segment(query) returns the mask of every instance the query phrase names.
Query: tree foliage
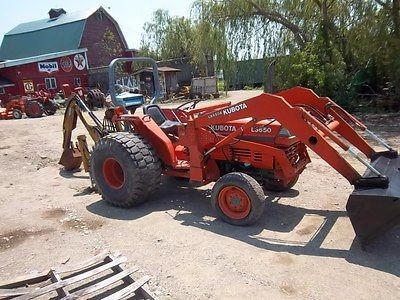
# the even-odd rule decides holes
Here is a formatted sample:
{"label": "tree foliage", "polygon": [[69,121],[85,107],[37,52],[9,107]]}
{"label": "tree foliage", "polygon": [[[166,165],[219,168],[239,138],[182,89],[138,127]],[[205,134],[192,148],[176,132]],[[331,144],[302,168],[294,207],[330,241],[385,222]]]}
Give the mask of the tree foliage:
{"label": "tree foliage", "polygon": [[207,60],[214,59],[217,69],[223,69],[228,76],[235,74],[234,61],[258,58],[277,59],[278,89],[296,85],[305,85],[344,103],[363,93],[385,93],[398,102],[400,91],[400,0],[212,0],[195,0],[193,4],[191,19],[170,17],[166,11],[156,11],[153,20],[145,25],[145,32],[142,49],[162,59],[187,56],[199,66],[204,65]]}

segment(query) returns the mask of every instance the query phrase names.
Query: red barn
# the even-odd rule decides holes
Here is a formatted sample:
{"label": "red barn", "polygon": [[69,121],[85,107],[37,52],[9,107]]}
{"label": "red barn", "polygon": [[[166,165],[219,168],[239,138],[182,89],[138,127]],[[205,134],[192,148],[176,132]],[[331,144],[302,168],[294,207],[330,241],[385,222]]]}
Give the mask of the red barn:
{"label": "red barn", "polygon": [[118,24],[103,7],[94,10],[69,13],[62,9],[50,9],[49,18],[41,20],[20,24],[5,35],[0,50],[0,99],[7,98],[11,95],[25,95],[37,90],[45,88],[51,91],[59,91],[63,83],[67,83],[74,87],[79,86],[87,87],[97,86],[107,90],[107,67],[111,60],[118,57],[134,56],[134,50],[129,49]]}

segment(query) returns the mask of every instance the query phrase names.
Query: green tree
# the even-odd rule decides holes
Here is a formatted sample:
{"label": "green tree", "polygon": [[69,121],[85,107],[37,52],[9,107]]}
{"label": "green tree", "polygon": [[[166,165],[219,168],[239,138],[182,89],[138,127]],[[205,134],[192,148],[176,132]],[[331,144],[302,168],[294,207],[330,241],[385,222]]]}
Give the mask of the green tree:
{"label": "green tree", "polygon": [[122,57],[124,53],[123,47],[110,28],[106,28],[102,39],[99,44],[100,48],[100,54],[99,52],[100,59],[104,66],[106,66],[110,63],[113,58],[118,57]]}
{"label": "green tree", "polygon": [[227,52],[236,60],[277,57],[279,62],[277,66],[278,79],[280,88],[298,84],[306,85],[324,94],[344,101],[350,95],[343,92],[352,82],[353,77],[359,69],[364,69],[366,76],[365,84],[373,85],[378,91],[383,91],[387,81],[393,86],[399,86],[400,61],[398,57],[399,49],[399,0],[369,0],[363,1],[349,0],[210,0],[198,0],[193,3],[202,14],[197,18],[209,22],[213,26],[224,31],[227,41]]}
{"label": "green tree", "polygon": [[142,36],[141,49],[142,52],[150,55],[156,59],[167,59],[187,56],[190,52],[191,44],[193,40],[192,36],[193,34],[193,28],[190,20],[183,17],[171,17],[167,11],[163,10],[158,10],[154,12],[151,22],[146,22],[143,28],[145,32]]}
{"label": "green tree", "polygon": [[320,93],[334,98],[344,104],[351,102],[360,94],[364,93],[368,84],[369,91],[385,94],[390,90],[390,97],[395,100],[400,98],[400,0],[206,0],[195,0],[193,4],[191,19],[170,17],[166,11],[156,11],[151,22],[145,25],[146,34],[142,44],[143,51],[161,59],[173,58],[187,56],[207,75],[207,61],[213,60],[217,69],[223,69],[226,79],[230,80],[236,73],[236,61],[263,58],[265,63],[274,58],[278,60],[277,69],[278,89],[296,85],[305,85],[316,90]]}

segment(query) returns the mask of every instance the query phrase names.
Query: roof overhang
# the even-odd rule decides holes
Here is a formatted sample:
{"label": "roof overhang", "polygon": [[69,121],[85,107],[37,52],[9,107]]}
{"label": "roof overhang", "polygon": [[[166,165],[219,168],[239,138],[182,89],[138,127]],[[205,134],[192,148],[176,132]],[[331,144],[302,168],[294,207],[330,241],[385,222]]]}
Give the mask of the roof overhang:
{"label": "roof overhang", "polygon": [[24,58],[12,60],[8,60],[0,62],[0,69],[10,67],[27,64],[29,63],[33,63],[56,58],[75,54],[89,51],[86,49],[88,48],[82,48],[80,49],[70,50],[47,54]]}
{"label": "roof overhang", "polygon": [[0,83],[0,88],[11,87],[15,86],[15,84],[4,84]]}
{"label": "roof overhang", "polygon": [[0,76],[0,88],[11,87],[16,85],[10,80],[4,77]]}

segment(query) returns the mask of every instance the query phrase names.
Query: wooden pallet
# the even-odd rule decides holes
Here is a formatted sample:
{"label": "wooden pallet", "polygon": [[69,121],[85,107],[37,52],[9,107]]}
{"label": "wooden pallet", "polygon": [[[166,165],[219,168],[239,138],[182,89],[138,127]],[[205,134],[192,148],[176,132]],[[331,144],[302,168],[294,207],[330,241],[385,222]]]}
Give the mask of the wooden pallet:
{"label": "wooden pallet", "polygon": [[135,296],[135,299],[155,299],[155,296],[149,291],[147,283],[151,277],[145,276],[135,281],[130,275],[138,270],[138,268],[133,268],[125,269],[120,265],[126,261],[125,256],[117,255],[112,255],[104,252],[75,267],[63,267],[51,269],[49,272],[44,272],[37,274],[20,277],[13,280],[0,282],[0,299],[32,299],[40,297],[42,299],[103,299],[121,299]]}

